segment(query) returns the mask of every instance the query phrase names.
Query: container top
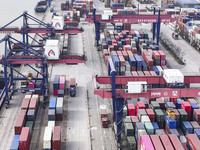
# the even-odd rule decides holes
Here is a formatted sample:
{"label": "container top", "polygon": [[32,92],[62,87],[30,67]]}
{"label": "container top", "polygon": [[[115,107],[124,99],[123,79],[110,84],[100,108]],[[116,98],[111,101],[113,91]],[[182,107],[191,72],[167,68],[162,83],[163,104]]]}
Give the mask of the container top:
{"label": "container top", "polygon": [[134,129],[133,125],[131,124],[133,123],[125,123],[125,128],[128,129]]}
{"label": "container top", "polygon": [[141,148],[143,149],[154,150],[154,147],[153,146],[150,138],[149,135],[141,135]]}
{"label": "container top", "polygon": [[76,83],[76,79],[74,78],[70,78],[70,87],[75,87]]}
{"label": "container top", "polygon": [[23,127],[21,132],[19,141],[27,141],[30,133],[30,128],[28,127]]}
{"label": "container top", "polygon": [[63,107],[63,97],[59,97],[58,96],[57,101],[56,107]]}
{"label": "container top", "polygon": [[153,126],[154,129],[159,129],[159,127],[157,123],[158,122],[151,122]]}
{"label": "container top", "polygon": [[56,97],[52,97],[50,100],[49,107],[51,109],[55,109],[56,105]]}
{"label": "container top", "polygon": [[134,104],[128,104],[128,109],[135,109],[135,108]]}
{"label": "container top", "polygon": [[158,135],[150,135],[151,141],[152,139],[152,144],[154,145],[155,149],[156,150],[164,150],[164,148],[160,140]]}
{"label": "container top", "polygon": [[171,134],[169,135],[168,135],[170,140],[171,140],[172,143],[175,149],[182,150],[184,150],[184,148],[177,136],[176,134]]}
{"label": "container top", "polygon": [[136,129],[139,129],[137,130],[141,129],[145,129],[143,124],[140,122],[136,122]]}
{"label": "container top", "polygon": [[55,141],[60,141],[61,139],[61,127],[59,126],[55,126],[53,130],[53,136],[52,140]]}
{"label": "container top", "polygon": [[25,98],[29,98],[30,100],[31,96],[32,95],[25,95]]}
{"label": "container top", "polygon": [[48,39],[47,41],[46,39],[46,43],[45,46],[58,46],[59,44],[59,40],[52,39]]}
{"label": "container top", "polygon": [[185,127],[188,128],[193,128],[191,124],[190,123],[190,122],[185,121],[183,122],[182,122]]}
{"label": "container top", "polygon": [[20,135],[14,135],[13,141],[10,149],[18,149],[19,145],[19,143]]}
{"label": "container top", "polygon": [[48,121],[48,127],[54,127],[55,125],[55,121]]}
{"label": "container top", "polygon": [[29,109],[27,113],[27,115],[34,115],[35,114],[35,110],[31,109]]}
{"label": "container top", "polygon": [[53,131],[52,127],[45,127],[44,137],[43,140],[46,141],[51,141],[52,135],[52,129]]}

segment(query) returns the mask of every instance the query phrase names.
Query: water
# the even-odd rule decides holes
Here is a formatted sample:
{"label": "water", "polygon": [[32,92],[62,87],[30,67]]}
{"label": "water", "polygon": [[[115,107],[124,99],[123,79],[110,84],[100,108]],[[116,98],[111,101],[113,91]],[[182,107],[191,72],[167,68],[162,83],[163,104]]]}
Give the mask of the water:
{"label": "water", "polygon": [[[0,22],[0,26],[4,26],[5,25],[9,22],[21,15],[25,11],[26,11],[31,15],[41,20],[42,19],[44,14],[42,13],[35,13],[34,8],[39,0],[1,0],[0,11],[0,16],[1,20]],[[20,19],[20,20],[13,23],[10,27],[16,26],[21,27],[22,25],[22,19]],[[4,51],[4,47],[5,43],[4,42],[0,44],[0,55],[2,55]],[[14,34],[10,35],[18,39],[21,39],[21,36],[18,34]],[[0,34],[0,38],[1,40],[4,36],[5,38],[5,34]]]}

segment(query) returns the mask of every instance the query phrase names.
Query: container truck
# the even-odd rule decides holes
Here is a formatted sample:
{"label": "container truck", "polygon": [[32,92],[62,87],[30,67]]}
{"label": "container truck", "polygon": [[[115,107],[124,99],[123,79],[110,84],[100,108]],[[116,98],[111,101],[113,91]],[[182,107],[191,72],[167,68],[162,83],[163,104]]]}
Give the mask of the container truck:
{"label": "container truck", "polygon": [[70,78],[70,95],[71,97],[75,97],[76,95],[76,79],[74,78]]}
{"label": "container truck", "polygon": [[100,116],[102,124],[103,129],[104,128],[108,128],[109,123],[108,114],[107,110],[106,105],[100,105]]}

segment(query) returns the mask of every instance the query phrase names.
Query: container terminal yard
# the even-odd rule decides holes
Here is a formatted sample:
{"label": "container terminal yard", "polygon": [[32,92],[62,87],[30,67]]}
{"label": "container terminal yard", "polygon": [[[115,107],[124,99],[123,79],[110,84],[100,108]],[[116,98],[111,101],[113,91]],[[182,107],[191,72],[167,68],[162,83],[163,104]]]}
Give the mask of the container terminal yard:
{"label": "container terminal yard", "polygon": [[[168,4],[161,0],[154,2],[144,1],[137,1],[77,0],[73,1],[57,0],[35,1],[28,3],[15,2],[14,5],[19,9],[7,10],[1,14],[0,31],[0,135],[0,150],[34,150],[41,149],[48,150],[52,149],[57,150],[139,150],[160,150],[164,149],[185,150],[200,150],[200,103],[199,99],[200,95],[199,29],[199,8],[200,2],[191,2],[192,8],[181,8],[190,4],[180,1]],[[2,11],[10,6],[9,2],[3,2]]]}

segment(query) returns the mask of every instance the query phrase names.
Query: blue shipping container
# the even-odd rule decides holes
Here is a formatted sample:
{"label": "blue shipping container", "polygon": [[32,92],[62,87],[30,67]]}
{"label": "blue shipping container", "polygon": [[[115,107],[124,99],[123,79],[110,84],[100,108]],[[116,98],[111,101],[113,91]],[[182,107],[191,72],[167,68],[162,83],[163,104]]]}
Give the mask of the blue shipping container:
{"label": "blue shipping container", "polygon": [[55,109],[56,107],[56,97],[52,97],[50,100],[49,107],[49,109]]}
{"label": "blue shipping container", "polygon": [[120,62],[118,56],[113,56],[112,59],[115,67],[120,67]]}
{"label": "blue shipping container", "polygon": [[154,70],[156,74],[159,75],[159,72],[156,66],[153,66],[153,72]]}
{"label": "blue shipping container", "polygon": [[178,131],[176,130],[178,129],[169,129],[169,134],[173,134],[177,135],[177,136],[180,140],[180,135]]}
{"label": "blue shipping container", "polygon": [[188,122],[183,122],[182,124],[182,128],[185,135],[189,134],[193,134],[193,129],[192,125]]}
{"label": "blue shipping container", "polygon": [[159,128],[159,127],[157,123],[158,122],[152,122],[152,123],[154,130],[154,135],[157,128],[158,130]]}
{"label": "blue shipping container", "polygon": [[181,99],[177,99],[177,109],[181,109],[181,105],[182,101]]}
{"label": "blue shipping container", "polygon": [[165,109],[170,108],[176,109],[176,107],[173,102],[167,102],[165,106],[167,108]]}
{"label": "blue shipping container", "polygon": [[142,66],[142,60],[140,56],[136,55],[135,58],[135,59],[137,62],[137,66]]}
{"label": "blue shipping container", "polygon": [[194,129],[194,132],[196,136],[200,139],[200,129]]}
{"label": "blue shipping container", "polygon": [[175,129],[176,127],[176,120],[174,119],[170,119],[168,115],[166,117],[166,122],[169,128],[171,129]]}
{"label": "blue shipping container", "polygon": [[136,61],[134,57],[135,56],[130,55],[129,58],[129,62],[131,66],[136,66]]}
{"label": "blue shipping container", "polygon": [[19,146],[19,141],[20,135],[14,135],[14,136],[10,150],[18,150]]}

